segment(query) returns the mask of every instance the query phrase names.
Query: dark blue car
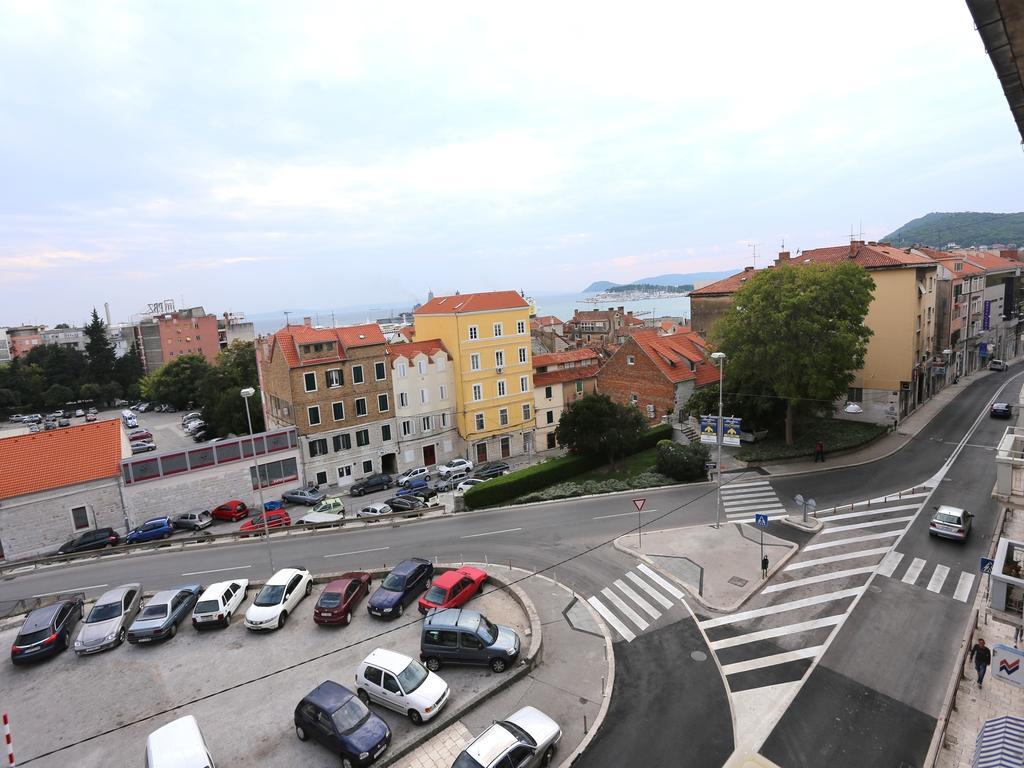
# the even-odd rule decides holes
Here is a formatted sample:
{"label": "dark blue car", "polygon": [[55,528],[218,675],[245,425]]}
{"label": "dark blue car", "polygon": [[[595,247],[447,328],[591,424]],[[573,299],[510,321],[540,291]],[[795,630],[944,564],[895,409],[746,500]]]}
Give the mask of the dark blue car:
{"label": "dark blue car", "polygon": [[420,558],[410,558],[398,564],[384,580],[382,584],[371,596],[368,602],[368,612],[373,616],[389,619],[401,616],[405,607],[427,588],[433,575],[433,566],[430,561]]}
{"label": "dark blue car", "polygon": [[391,732],[386,722],[368,709],[358,696],[338,683],[327,680],[302,699],[295,709],[294,716],[296,735],[302,742],[311,739],[321,744],[334,754],[341,756],[343,767],[360,768],[374,763],[391,743]]}
{"label": "dark blue car", "polygon": [[169,537],[175,530],[171,522],[170,518],[165,516],[150,519],[128,533],[125,541],[129,544],[146,542]]}

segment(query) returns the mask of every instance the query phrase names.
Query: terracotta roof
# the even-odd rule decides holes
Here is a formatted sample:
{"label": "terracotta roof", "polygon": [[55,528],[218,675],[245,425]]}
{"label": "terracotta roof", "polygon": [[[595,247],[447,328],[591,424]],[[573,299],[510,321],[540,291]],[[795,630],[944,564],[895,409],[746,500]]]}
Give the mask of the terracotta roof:
{"label": "terracotta roof", "polygon": [[543,373],[536,373],[533,378],[535,387],[541,387],[550,386],[554,384],[563,383],[596,377],[599,369],[599,365],[595,363],[594,365],[583,366],[556,370]]}
{"label": "terracotta roof", "polygon": [[973,275],[984,273],[985,269],[967,260],[969,254],[964,252],[947,252],[923,247],[917,248],[929,256],[934,260],[943,263],[954,261],[953,262],[962,262],[962,268],[958,270],[954,270],[952,266],[946,265],[949,270],[953,273],[954,278],[961,278],[966,275]]}
{"label": "terracotta roof", "polygon": [[530,304],[517,291],[495,291],[491,292],[473,293],[435,297],[414,311],[414,315],[427,314],[456,314],[510,309],[529,308]]}
{"label": "terracotta roof", "polygon": [[446,348],[440,339],[427,340],[397,344],[391,348],[393,358],[402,357],[410,360],[421,352],[431,357],[438,351],[442,351],[446,353],[450,359]]}
{"label": "terracotta roof", "polygon": [[1022,266],[1021,262],[1006,259],[990,252],[982,251],[975,251],[962,253],[963,259],[987,271],[1004,271],[1018,268]]}
{"label": "terracotta roof", "polygon": [[[315,364],[345,360],[345,349],[387,343],[378,323],[369,323],[360,325],[326,328],[315,328],[303,325],[288,325],[271,336],[269,360],[273,358],[276,349],[280,348],[288,364],[292,368]],[[338,342],[335,349],[315,359],[299,359],[298,345],[328,342]]]}
{"label": "terracotta roof", "polygon": [[704,286],[689,293],[690,296],[724,296],[731,295],[742,286],[744,282],[755,274],[761,270],[756,270],[752,267],[748,267],[743,271]]}
{"label": "terracotta roof", "polygon": [[598,355],[595,350],[588,348],[581,348],[552,353],[533,356],[533,363],[535,367],[544,367],[544,366],[589,360],[598,360]]}
{"label": "terracotta roof", "polygon": [[[668,380],[674,383],[693,379],[698,387],[718,380],[718,370],[707,358],[705,340],[694,331],[682,331],[669,336],[660,336],[655,328],[633,334],[632,338],[651,359]],[[691,371],[691,361],[695,367]]]}
{"label": "terracotta roof", "polygon": [[414,326],[405,326],[399,329],[399,333],[404,337],[410,342],[413,341],[414,335]]}
{"label": "terracotta roof", "polygon": [[119,477],[122,446],[121,428],[119,419],[106,419],[96,422],[0,439],[0,499],[4,499],[109,477]]}
{"label": "terracotta roof", "polygon": [[560,325],[564,323],[561,320],[555,316],[549,315],[535,317],[535,320],[539,326]]}

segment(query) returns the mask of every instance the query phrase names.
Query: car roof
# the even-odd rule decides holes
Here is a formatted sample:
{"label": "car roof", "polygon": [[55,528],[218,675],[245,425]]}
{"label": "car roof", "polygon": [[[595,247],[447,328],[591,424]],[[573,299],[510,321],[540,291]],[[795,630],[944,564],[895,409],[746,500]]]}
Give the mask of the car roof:
{"label": "car roof", "polygon": [[391,573],[399,575],[407,575],[411,573],[422,564],[429,564],[429,561],[422,558],[417,558],[415,557],[404,560],[395,566]]}
{"label": "car roof", "polygon": [[296,568],[284,568],[277,571],[266,583],[268,585],[283,585],[288,583],[294,575],[305,573],[301,570]]}
{"label": "car roof", "polygon": [[334,712],[355,695],[343,686],[331,680],[326,680],[303,698],[330,713]]}
{"label": "car roof", "polygon": [[26,618],[20,632],[29,632],[41,629],[48,628],[58,610],[69,601],[65,599],[37,609],[31,612]]}
{"label": "car roof", "polygon": [[435,626],[455,627],[472,631],[477,629],[481,620],[481,615],[479,611],[457,608],[432,611],[425,621],[425,625]]}
{"label": "car roof", "polygon": [[965,510],[964,509],[948,505],[940,505],[934,514],[947,514],[957,516],[961,516],[965,514]]}
{"label": "car roof", "polygon": [[118,586],[105,592],[96,600],[96,604],[103,604],[122,600],[126,593],[131,590],[141,591],[141,583],[130,583]]}
{"label": "car roof", "polygon": [[517,738],[507,729],[499,723],[494,723],[465,748],[465,752],[483,766],[489,766],[518,742]]}
{"label": "car roof", "polygon": [[378,648],[373,651],[364,659],[364,663],[372,664],[392,673],[398,675],[411,663],[412,659],[405,655],[394,651]]}
{"label": "car roof", "polygon": [[247,580],[241,579],[234,580],[211,583],[201,594],[200,599],[213,599],[219,597],[223,590],[235,582],[240,583]]}
{"label": "car roof", "polygon": [[466,577],[472,578],[483,573],[478,569],[467,567],[461,567],[461,568],[450,570],[434,576],[432,584],[446,587],[453,585],[458,582],[461,578]]}
{"label": "car roof", "polygon": [[333,579],[325,585],[323,592],[341,591],[347,587],[350,582],[359,580],[360,574],[356,572],[347,573]]}
{"label": "car roof", "polygon": [[154,522],[164,522],[169,519],[167,516],[160,516],[151,518],[145,520],[143,524],[146,524]]}
{"label": "car roof", "polygon": [[171,722],[152,732],[147,738],[147,765],[151,768],[192,768],[209,765],[209,760],[203,738],[197,722],[193,716],[188,715]]}
{"label": "car roof", "polygon": [[198,590],[201,585],[185,585],[171,589],[158,591],[150,598],[146,602],[147,606],[152,605],[170,603],[176,595],[183,591],[194,590]]}
{"label": "car roof", "polygon": [[1008,407],[1008,403],[998,402],[993,404],[992,408],[1003,408]]}

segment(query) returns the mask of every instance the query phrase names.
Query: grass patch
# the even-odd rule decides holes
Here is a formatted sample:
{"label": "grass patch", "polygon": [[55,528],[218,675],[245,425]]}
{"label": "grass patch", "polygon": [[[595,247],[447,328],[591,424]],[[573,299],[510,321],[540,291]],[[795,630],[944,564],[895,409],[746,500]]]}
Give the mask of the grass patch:
{"label": "grass patch", "polygon": [[814,456],[815,443],[820,439],[824,445],[826,460],[831,452],[856,448],[868,444],[887,432],[888,426],[837,419],[825,419],[805,418],[797,426],[797,435],[793,445],[786,445],[784,432],[770,434],[767,438],[742,448],[736,453],[736,458],[742,461],[766,461]]}
{"label": "grass patch", "polygon": [[636,475],[648,472],[654,472],[657,458],[657,448],[653,447],[629,456],[618,462],[614,469],[607,465],[592,469],[577,476],[573,481],[580,483],[590,480],[598,481],[615,480],[627,480]]}

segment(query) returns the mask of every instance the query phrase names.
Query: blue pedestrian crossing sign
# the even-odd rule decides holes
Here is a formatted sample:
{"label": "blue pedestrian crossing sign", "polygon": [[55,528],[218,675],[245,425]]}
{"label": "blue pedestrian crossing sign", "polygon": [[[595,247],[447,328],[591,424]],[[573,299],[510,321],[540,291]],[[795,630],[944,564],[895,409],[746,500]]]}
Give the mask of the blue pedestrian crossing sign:
{"label": "blue pedestrian crossing sign", "polygon": [[991,574],[994,562],[994,560],[986,557],[980,557],[979,562],[979,569],[980,573],[986,574]]}
{"label": "blue pedestrian crossing sign", "polygon": [[761,527],[768,527],[768,514],[755,514],[755,525]]}

